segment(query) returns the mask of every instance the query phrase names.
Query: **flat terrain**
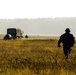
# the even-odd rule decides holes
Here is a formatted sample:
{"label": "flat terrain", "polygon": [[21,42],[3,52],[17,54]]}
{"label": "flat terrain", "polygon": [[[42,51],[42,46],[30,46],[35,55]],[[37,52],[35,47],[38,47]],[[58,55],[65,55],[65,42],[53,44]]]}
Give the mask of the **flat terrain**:
{"label": "flat terrain", "polygon": [[24,39],[20,40],[22,39],[16,40],[0,40],[0,75],[76,75],[76,43],[72,49],[70,56],[68,60],[64,58],[66,57],[64,56],[62,46],[60,47],[62,48],[58,48],[57,45],[58,39],[33,39],[29,38],[31,39]]}

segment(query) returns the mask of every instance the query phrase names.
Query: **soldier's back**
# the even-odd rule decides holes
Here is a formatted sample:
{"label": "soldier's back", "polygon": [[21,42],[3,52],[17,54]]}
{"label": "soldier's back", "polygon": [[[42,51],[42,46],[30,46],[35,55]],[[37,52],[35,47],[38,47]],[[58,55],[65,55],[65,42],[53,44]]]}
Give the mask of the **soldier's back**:
{"label": "soldier's back", "polygon": [[69,44],[68,45],[73,43],[74,42],[74,38],[72,34],[68,33],[63,33],[65,34],[61,35],[61,39],[63,44],[65,45]]}

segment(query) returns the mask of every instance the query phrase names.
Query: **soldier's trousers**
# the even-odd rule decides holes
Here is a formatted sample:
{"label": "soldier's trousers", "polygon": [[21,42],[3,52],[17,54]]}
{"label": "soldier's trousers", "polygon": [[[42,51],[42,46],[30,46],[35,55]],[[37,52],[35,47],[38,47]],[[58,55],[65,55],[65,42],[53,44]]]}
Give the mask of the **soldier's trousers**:
{"label": "soldier's trousers", "polygon": [[63,46],[64,53],[67,59],[69,58],[69,55],[71,51],[71,48],[67,46]]}

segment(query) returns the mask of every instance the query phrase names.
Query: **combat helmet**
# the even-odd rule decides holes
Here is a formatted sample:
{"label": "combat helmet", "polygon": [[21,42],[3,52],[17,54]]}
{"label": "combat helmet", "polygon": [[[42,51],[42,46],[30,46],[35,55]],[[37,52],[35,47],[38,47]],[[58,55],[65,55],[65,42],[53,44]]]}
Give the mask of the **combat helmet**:
{"label": "combat helmet", "polygon": [[65,32],[70,32],[70,30],[71,29],[67,28],[66,27]]}

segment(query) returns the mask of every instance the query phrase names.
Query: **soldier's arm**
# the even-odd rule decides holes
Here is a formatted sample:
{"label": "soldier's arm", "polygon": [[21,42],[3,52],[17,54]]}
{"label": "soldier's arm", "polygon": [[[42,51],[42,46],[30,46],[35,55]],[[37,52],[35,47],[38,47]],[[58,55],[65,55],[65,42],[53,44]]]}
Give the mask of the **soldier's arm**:
{"label": "soldier's arm", "polygon": [[75,40],[74,35],[73,37],[73,42],[72,42],[74,46]]}
{"label": "soldier's arm", "polygon": [[73,35],[72,36],[71,42],[71,46],[72,48],[75,42],[75,39]]}
{"label": "soldier's arm", "polygon": [[60,40],[62,40],[60,36],[58,43],[58,47],[60,47],[60,43],[63,41]]}
{"label": "soldier's arm", "polygon": [[62,43],[64,36],[64,34],[60,36],[58,43],[58,47],[60,47],[61,42]]}

